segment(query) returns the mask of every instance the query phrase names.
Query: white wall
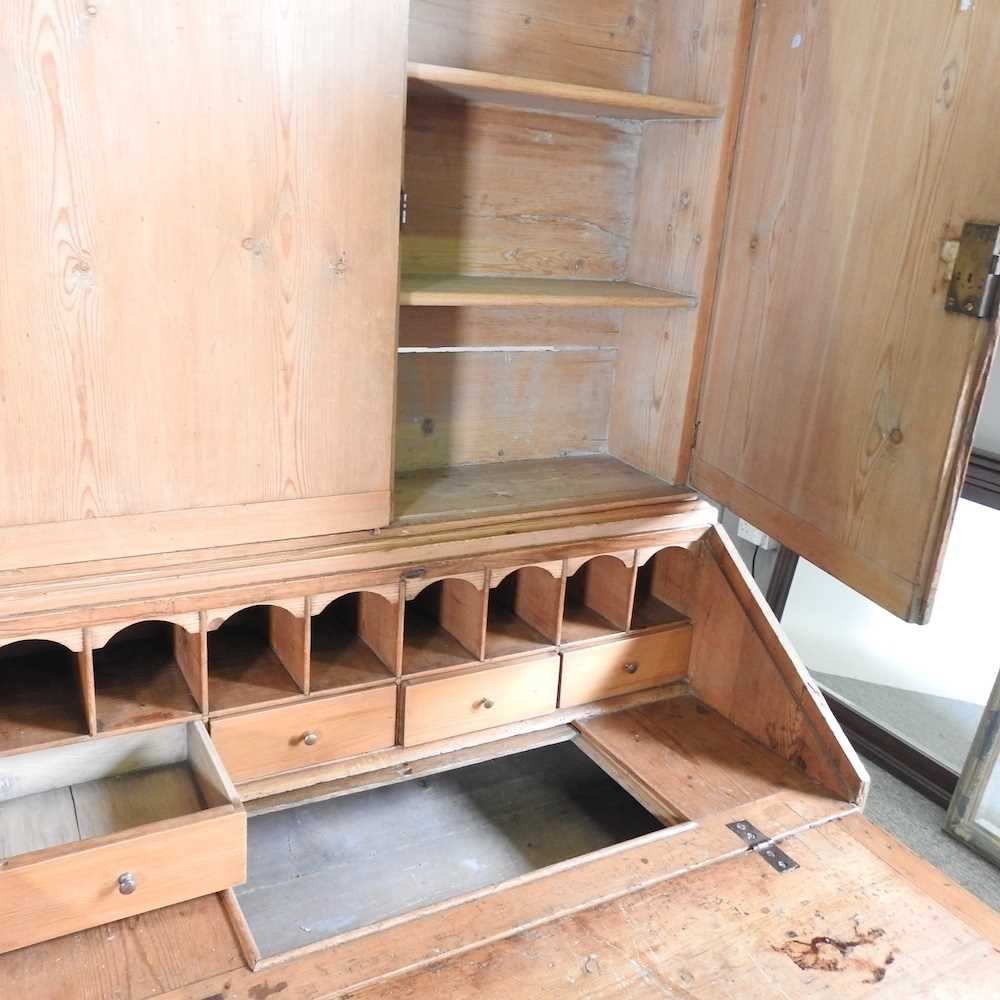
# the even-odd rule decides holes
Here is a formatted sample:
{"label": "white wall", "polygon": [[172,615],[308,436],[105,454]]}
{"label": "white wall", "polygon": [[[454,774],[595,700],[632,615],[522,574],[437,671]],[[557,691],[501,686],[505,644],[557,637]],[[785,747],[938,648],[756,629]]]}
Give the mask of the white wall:
{"label": "white wall", "polygon": [[783,625],[808,669],[985,705],[1000,664],[1000,511],[960,499],[946,554],[930,624],[922,626],[905,623],[811,564],[800,559],[782,621]]}
{"label": "white wall", "polygon": [[973,440],[973,447],[1000,455],[1000,373],[1000,358],[994,365],[989,379]]}

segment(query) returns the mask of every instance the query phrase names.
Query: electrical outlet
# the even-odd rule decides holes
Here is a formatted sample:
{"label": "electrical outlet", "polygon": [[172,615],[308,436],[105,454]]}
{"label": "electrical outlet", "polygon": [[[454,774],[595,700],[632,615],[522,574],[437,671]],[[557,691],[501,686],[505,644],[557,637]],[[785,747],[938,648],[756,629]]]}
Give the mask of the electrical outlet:
{"label": "electrical outlet", "polygon": [[777,543],[769,536],[741,518],[738,521],[737,532],[737,536],[756,546],[758,546],[766,551],[777,547]]}

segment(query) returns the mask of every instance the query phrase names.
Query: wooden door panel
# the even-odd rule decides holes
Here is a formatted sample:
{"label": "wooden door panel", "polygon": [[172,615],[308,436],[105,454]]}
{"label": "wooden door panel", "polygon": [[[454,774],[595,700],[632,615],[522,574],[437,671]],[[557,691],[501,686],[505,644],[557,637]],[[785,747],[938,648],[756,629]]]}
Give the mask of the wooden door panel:
{"label": "wooden door panel", "polygon": [[758,7],[710,348],[702,394],[691,483],[904,619],[926,621],[946,535],[966,463],[971,432],[995,335],[987,323],[944,312],[949,241],[957,240],[965,221],[1000,221],[1000,174],[990,122],[1000,121],[1000,91],[993,79],[1000,57],[1000,5],[994,1],[973,5],[890,2],[792,0]]}
{"label": "wooden door panel", "polygon": [[4,3],[0,16],[0,105],[0,192],[5,212],[0,234],[0,549],[17,565],[362,528],[386,523],[389,517],[402,126],[405,86],[406,0],[239,0],[99,3]]}

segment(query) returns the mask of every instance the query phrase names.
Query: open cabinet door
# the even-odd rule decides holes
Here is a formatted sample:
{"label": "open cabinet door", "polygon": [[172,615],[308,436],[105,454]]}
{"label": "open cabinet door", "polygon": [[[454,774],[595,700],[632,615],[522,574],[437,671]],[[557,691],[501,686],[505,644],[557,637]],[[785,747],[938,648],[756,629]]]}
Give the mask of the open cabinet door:
{"label": "open cabinet door", "polygon": [[909,621],[926,622],[995,338],[988,321],[944,311],[953,255],[965,222],[1000,222],[1000,158],[995,127],[1000,120],[1000,3],[953,0],[915,4],[902,0],[790,0],[758,5],[691,475],[691,484],[884,607]]}

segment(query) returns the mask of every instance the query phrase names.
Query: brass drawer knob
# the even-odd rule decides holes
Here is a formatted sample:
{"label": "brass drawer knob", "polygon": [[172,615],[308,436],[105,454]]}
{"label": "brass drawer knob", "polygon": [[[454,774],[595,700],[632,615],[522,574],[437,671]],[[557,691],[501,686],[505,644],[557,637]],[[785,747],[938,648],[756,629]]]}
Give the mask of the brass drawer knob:
{"label": "brass drawer knob", "polygon": [[638,663],[634,661],[625,664],[624,667],[625,672],[629,674],[635,674],[638,669]]}
{"label": "brass drawer knob", "polygon": [[485,709],[490,709],[494,707],[494,701],[489,698],[482,698],[480,705]]}
{"label": "brass drawer knob", "polygon": [[319,740],[319,734],[316,732],[308,732],[303,735],[302,740],[304,745],[311,747],[317,744]]}
{"label": "brass drawer knob", "polygon": [[124,895],[132,894],[137,889],[137,880],[135,875],[130,872],[120,874],[117,881],[118,883],[119,892]]}

